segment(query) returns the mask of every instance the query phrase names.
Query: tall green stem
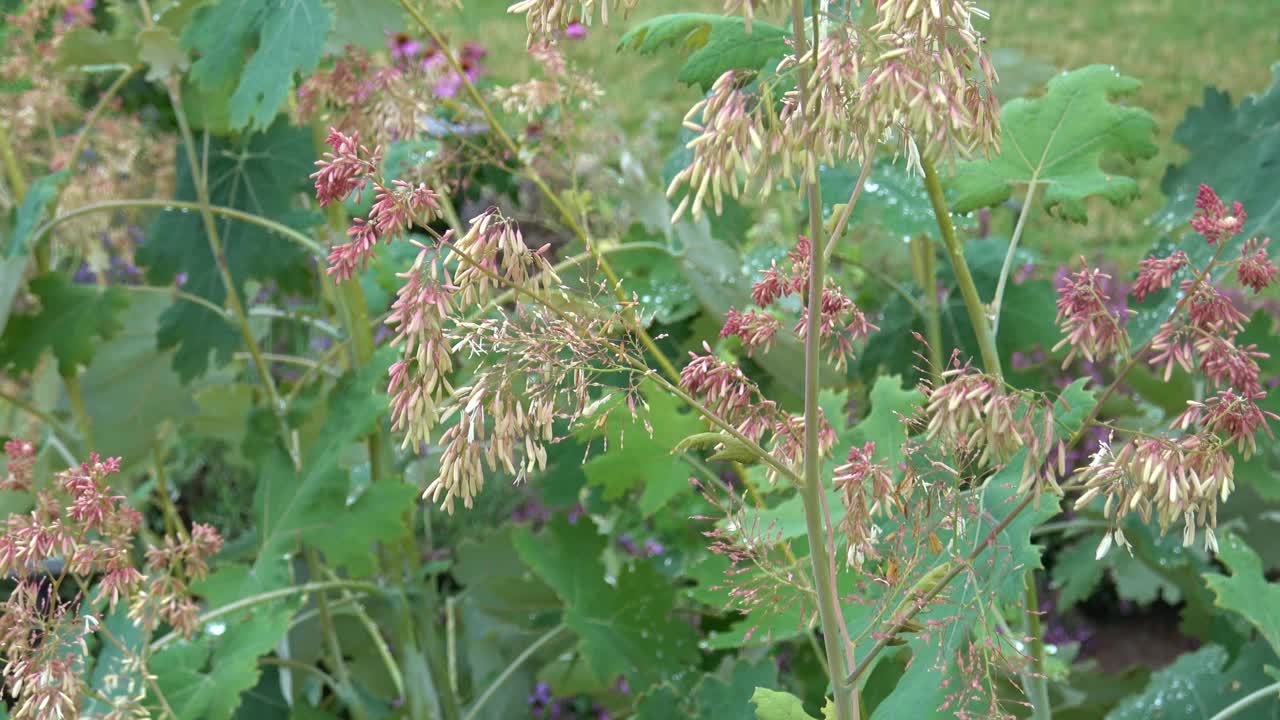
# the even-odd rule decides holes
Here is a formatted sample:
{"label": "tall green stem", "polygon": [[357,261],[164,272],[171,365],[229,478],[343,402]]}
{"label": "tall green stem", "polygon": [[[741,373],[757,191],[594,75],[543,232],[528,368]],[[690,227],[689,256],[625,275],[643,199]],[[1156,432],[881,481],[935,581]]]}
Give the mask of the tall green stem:
{"label": "tall green stem", "polygon": [[[803,482],[799,490],[805,511],[806,527],[825,649],[835,703],[835,720],[855,720],[859,716],[856,688],[844,686],[840,681],[847,670],[844,653],[840,649],[845,642],[840,629],[840,611],[822,506],[824,489],[819,441],[820,420],[819,393],[821,378],[821,333],[819,327],[822,310],[822,297],[825,280],[826,248],[822,243],[822,201],[815,154],[810,147],[805,170],[811,244],[808,285],[807,309],[809,326],[805,339],[804,430],[804,455]],[[807,53],[802,0],[793,0],[791,9],[793,37],[796,57],[802,57]],[[796,69],[800,116],[806,118],[811,100],[808,91],[809,67],[804,62]]]}
{"label": "tall green stem", "polygon": [[992,376],[1003,377],[990,319],[979,295],[965,258],[963,246],[958,239],[944,195],[940,179],[934,166],[928,158],[922,158],[921,162],[924,173],[924,182],[946,250],[953,266],[957,281],[972,327],[977,339],[984,367]]}
{"label": "tall green stem", "polygon": [[[995,340],[995,308],[990,311],[982,302],[965,259],[963,247],[956,234],[945,199],[940,179],[932,162],[926,158],[922,160],[926,187],[936,219],[955,273],[958,285],[978,343],[984,367],[988,373],[1003,380],[1003,374]],[[1032,673],[1029,678],[1031,687],[1027,689],[1035,720],[1049,720],[1051,716],[1045,667],[1045,648],[1039,611],[1035,572],[1029,569],[1024,577],[1025,611],[1031,650]],[[1012,242],[1005,261],[1006,272],[1011,263],[1015,247]],[[1001,282],[1000,294],[1004,288]]]}

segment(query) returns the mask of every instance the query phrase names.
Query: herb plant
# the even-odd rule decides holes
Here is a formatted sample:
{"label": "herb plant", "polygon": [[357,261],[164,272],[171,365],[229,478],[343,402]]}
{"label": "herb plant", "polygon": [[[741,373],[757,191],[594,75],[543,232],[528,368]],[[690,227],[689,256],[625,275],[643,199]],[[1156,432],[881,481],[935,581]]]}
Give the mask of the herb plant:
{"label": "herb plant", "polygon": [[[1009,97],[998,76],[1034,73],[1034,62],[990,51],[984,11],[966,0],[823,2],[747,0],[645,19],[639,0],[523,0],[485,22],[525,21],[527,62],[511,67],[456,5],[404,0],[9,1],[3,25],[0,206],[7,212],[0,268],[0,383],[6,451],[0,560],[7,578],[0,619],[5,711],[14,718],[413,718],[1005,718],[1265,718],[1280,714],[1280,632],[1268,505],[1277,499],[1275,288],[1278,85],[1236,104],[1212,88],[1172,134],[1187,153],[1162,176],[1167,204],[1128,245],[1151,243],[1141,258],[1080,248],[1070,238],[1098,212],[1131,212],[1160,132],[1150,112],[1126,102],[1141,83],[1108,64],[1066,70]],[[618,88],[574,44],[623,24],[616,52],[689,90],[683,122],[657,108],[640,129],[618,113]],[[1178,612],[1163,636],[1187,651],[1122,673],[1101,671],[1081,625],[1137,603],[1143,618]]]}

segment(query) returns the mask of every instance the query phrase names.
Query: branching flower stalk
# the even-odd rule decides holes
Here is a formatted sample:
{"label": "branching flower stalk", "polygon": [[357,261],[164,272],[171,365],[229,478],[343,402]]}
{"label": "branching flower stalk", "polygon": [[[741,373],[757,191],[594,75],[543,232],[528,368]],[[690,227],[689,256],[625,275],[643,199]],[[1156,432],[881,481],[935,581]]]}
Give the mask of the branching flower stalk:
{"label": "branching flower stalk", "polygon": [[[846,673],[846,652],[841,648],[849,643],[840,630],[840,610],[830,554],[834,550],[827,543],[827,529],[821,505],[824,488],[821,455],[819,451],[819,413],[818,398],[821,380],[822,334],[810,327],[805,339],[804,421],[804,480],[799,490],[803,502],[821,625],[828,667],[832,678],[839,678]],[[814,247],[809,259],[807,314],[811,324],[823,314],[823,291],[825,284],[826,247]],[[809,234],[816,245],[822,236],[822,201],[820,185],[816,173],[810,173],[806,185],[809,213]],[[860,715],[856,689],[832,682],[836,720],[856,720]],[[801,0],[792,0],[792,29],[796,55],[803,57],[806,53],[804,16]],[[799,112],[802,117],[809,117],[809,67],[802,63],[797,68],[797,84],[799,91]],[[811,145],[806,148],[806,167],[816,166],[816,156]],[[847,651],[850,662],[854,660],[851,649]]]}

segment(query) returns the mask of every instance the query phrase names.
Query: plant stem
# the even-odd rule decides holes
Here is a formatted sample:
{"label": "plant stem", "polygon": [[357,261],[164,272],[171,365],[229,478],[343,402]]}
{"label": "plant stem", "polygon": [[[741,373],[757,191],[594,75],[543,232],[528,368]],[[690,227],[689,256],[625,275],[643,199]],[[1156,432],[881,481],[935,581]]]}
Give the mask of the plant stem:
{"label": "plant stem", "polygon": [[1211,720],[1227,720],[1237,715],[1250,706],[1268,697],[1280,694],[1280,681],[1259,689],[1243,697],[1212,716]]}
{"label": "plant stem", "polygon": [[78,428],[86,450],[91,452],[95,447],[92,432],[92,422],[84,403],[82,391],[78,376],[74,367],[68,375],[63,376],[64,383],[73,417]]}
{"label": "plant stem", "polygon": [[464,717],[463,720],[474,720],[479,717],[478,713],[488,700],[515,671],[532,655],[562,632],[567,630],[567,626],[561,624],[554,627],[535,640],[516,657],[481,694]]}
{"label": "plant stem", "polygon": [[1034,197],[1036,183],[1033,179],[1028,185],[1017,221],[1007,250],[991,305],[992,331],[993,338],[998,336],[1000,316],[1002,308],[1003,297],[1008,278],[1012,269],[1012,265],[1027,219],[1030,214],[1030,207]]}
{"label": "plant stem", "polygon": [[922,264],[921,288],[925,295],[925,310],[924,317],[929,361],[934,373],[940,375],[944,369],[940,301],[937,288],[937,259],[933,237],[926,233],[920,236],[920,257]]}
{"label": "plant stem", "polygon": [[[316,592],[315,598],[319,615],[319,619],[329,659],[330,670],[337,682],[340,696],[356,720],[367,720],[368,714],[356,695],[329,607],[326,591]],[[309,573],[313,577],[319,577],[320,565],[316,552],[310,548],[305,548],[304,554]]]}
{"label": "plant stem", "polygon": [[76,433],[71,430],[52,414],[19,397],[0,390],[0,399],[18,409],[48,425],[53,433],[68,439],[76,437]]}
{"label": "plant stem", "polygon": [[[841,685],[840,679],[846,672],[845,655],[841,650],[840,611],[822,506],[824,488],[819,441],[820,419],[819,394],[821,379],[821,334],[818,323],[822,315],[822,298],[825,280],[826,248],[820,245],[822,233],[822,199],[816,165],[816,154],[809,147],[805,166],[811,248],[809,268],[807,307],[809,325],[805,340],[804,425],[804,479],[799,489],[805,512],[806,528],[825,649],[835,704],[835,720],[856,720],[859,715],[856,688]],[[792,33],[796,57],[804,57],[807,51],[802,0],[793,0],[791,4]],[[799,90],[799,110],[801,117],[807,117],[810,101],[808,90],[809,67],[802,63],[797,67],[797,86]],[[870,163],[864,163],[862,183]]]}
{"label": "plant stem", "polygon": [[25,173],[19,160],[13,151],[6,124],[0,123],[0,159],[3,163],[7,182],[10,186],[15,200],[19,201],[25,194],[27,187]]}
{"label": "plant stem", "polygon": [[301,458],[295,435],[290,429],[284,412],[285,408],[270,370],[249,324],[248,317],[239,296],[239,289],[231,272],[211,205],[207,180],[196,152],[196,145],[183,106],[181,95],[174,81],[170,79],[166,86],[183,142],[198,201],[198,209],[202,219],[210,250],[226,293],[227,306],[239,329],[242,338],[265,389],[269,403],[282,433],[281,439],[288,449],[295,468],[300,467]]}
{"label": "plant stem", "polygon": [[[382,595],[386,592],[375,584],[343,579],[342,581],[321,581],[292,586],[249,596],[202,614],[197,618],[195,625],[199,627],[225,616],[263,604],[300,595],[329,590],[344,589],[376,595]],[[151,643],[148,653],[153,654],[181,638],[180,634],[172,632]]]}
{"label": "plant stem", "polygon": [[990,321],[986,310],[980,298],[965,258],[963,247],[958,239],[944,195],[940,179],[931,160],[921,157],[925,185],[945,247],[951,260],[961,294],[977,339],[984,367],[987,372],[997,377],[1003,377]]}
{"label": "plant stem", "polygon": [[194,210],[228,218],[260,226],[299,244],[315,256],[322,258],[327,257],[327,251],[313,239],[284,224],[256,215],[232,208],[210,204],[206,206],[198,202],[145,198],[106,201],[87,204],[51,219],[39,227],[32,235],[31,244],[36,243],[56,226],[75,218],[94,213],[127,208],[153,208]]}
{"label": "plant stem", "polygon": [[1052,713],[1048,691],[1048,682],[1045,672],[1045,647],[1042,623],[1039,611],[1038,592],[1034,570],[1029,570],[1024,574],[1025,594],[1025,614],[1030,642],[1032,665],[1031,672],[1026,675],[1029,685],[1027,691],[1032,707],[1034,720],[1050,720]]}

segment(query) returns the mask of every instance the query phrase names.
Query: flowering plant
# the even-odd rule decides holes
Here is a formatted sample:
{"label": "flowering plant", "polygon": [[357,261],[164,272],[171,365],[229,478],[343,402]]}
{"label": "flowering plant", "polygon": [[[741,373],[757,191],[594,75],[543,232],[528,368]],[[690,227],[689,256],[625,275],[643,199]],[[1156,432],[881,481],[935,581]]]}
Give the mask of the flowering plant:
{"label": "flowering plant", "polygon": [[[999,75],[1019,75],[983,37],[990,16],[969,0],[822,3],[728,0],[720,12],[654,16],[637,0],[525,0],[507,8],[524,43],[492,41],[466,22],[484,9],[384,0],[363,7],[327,0],[96,3],[34,0],[12,11],[1,70],[31,110],[0,110],[6,253],[0,260],[0,385],[8,456],[0,562],[9,580],[0,613],[0,675],[12,716],[115,718],[351,717],[467,720],[492,717],[670,718],[1137,717],[1186,687],[1219,719],[1259,709],[1278,689],[1257,667],[1280,661],[1264,506],[1276,496],[1274,260],[1276,87],[1237,106],[1211,92],[1174,133],[1189,157],[1164,175],[1168,204],[1143,232],[1159,242],[1131,262],[1069,243],[1103,198],[1124,210],[1147,188],[1140,164],[1159,152],[1153,115],[1125,101],[1139,83],[1106,64],[1054,74],[1043,91],[1005,94]],[[1183,619],[1174,641],[1199,645],[1168,668],[1102,694],[1086,611],[1108,603],[1153,616],[1176,604]],[[639,123],[592,49],[622,27],[616,49],[640,78],[681,54],[670,71],[692,89],[682,123],[658,111]]]}

